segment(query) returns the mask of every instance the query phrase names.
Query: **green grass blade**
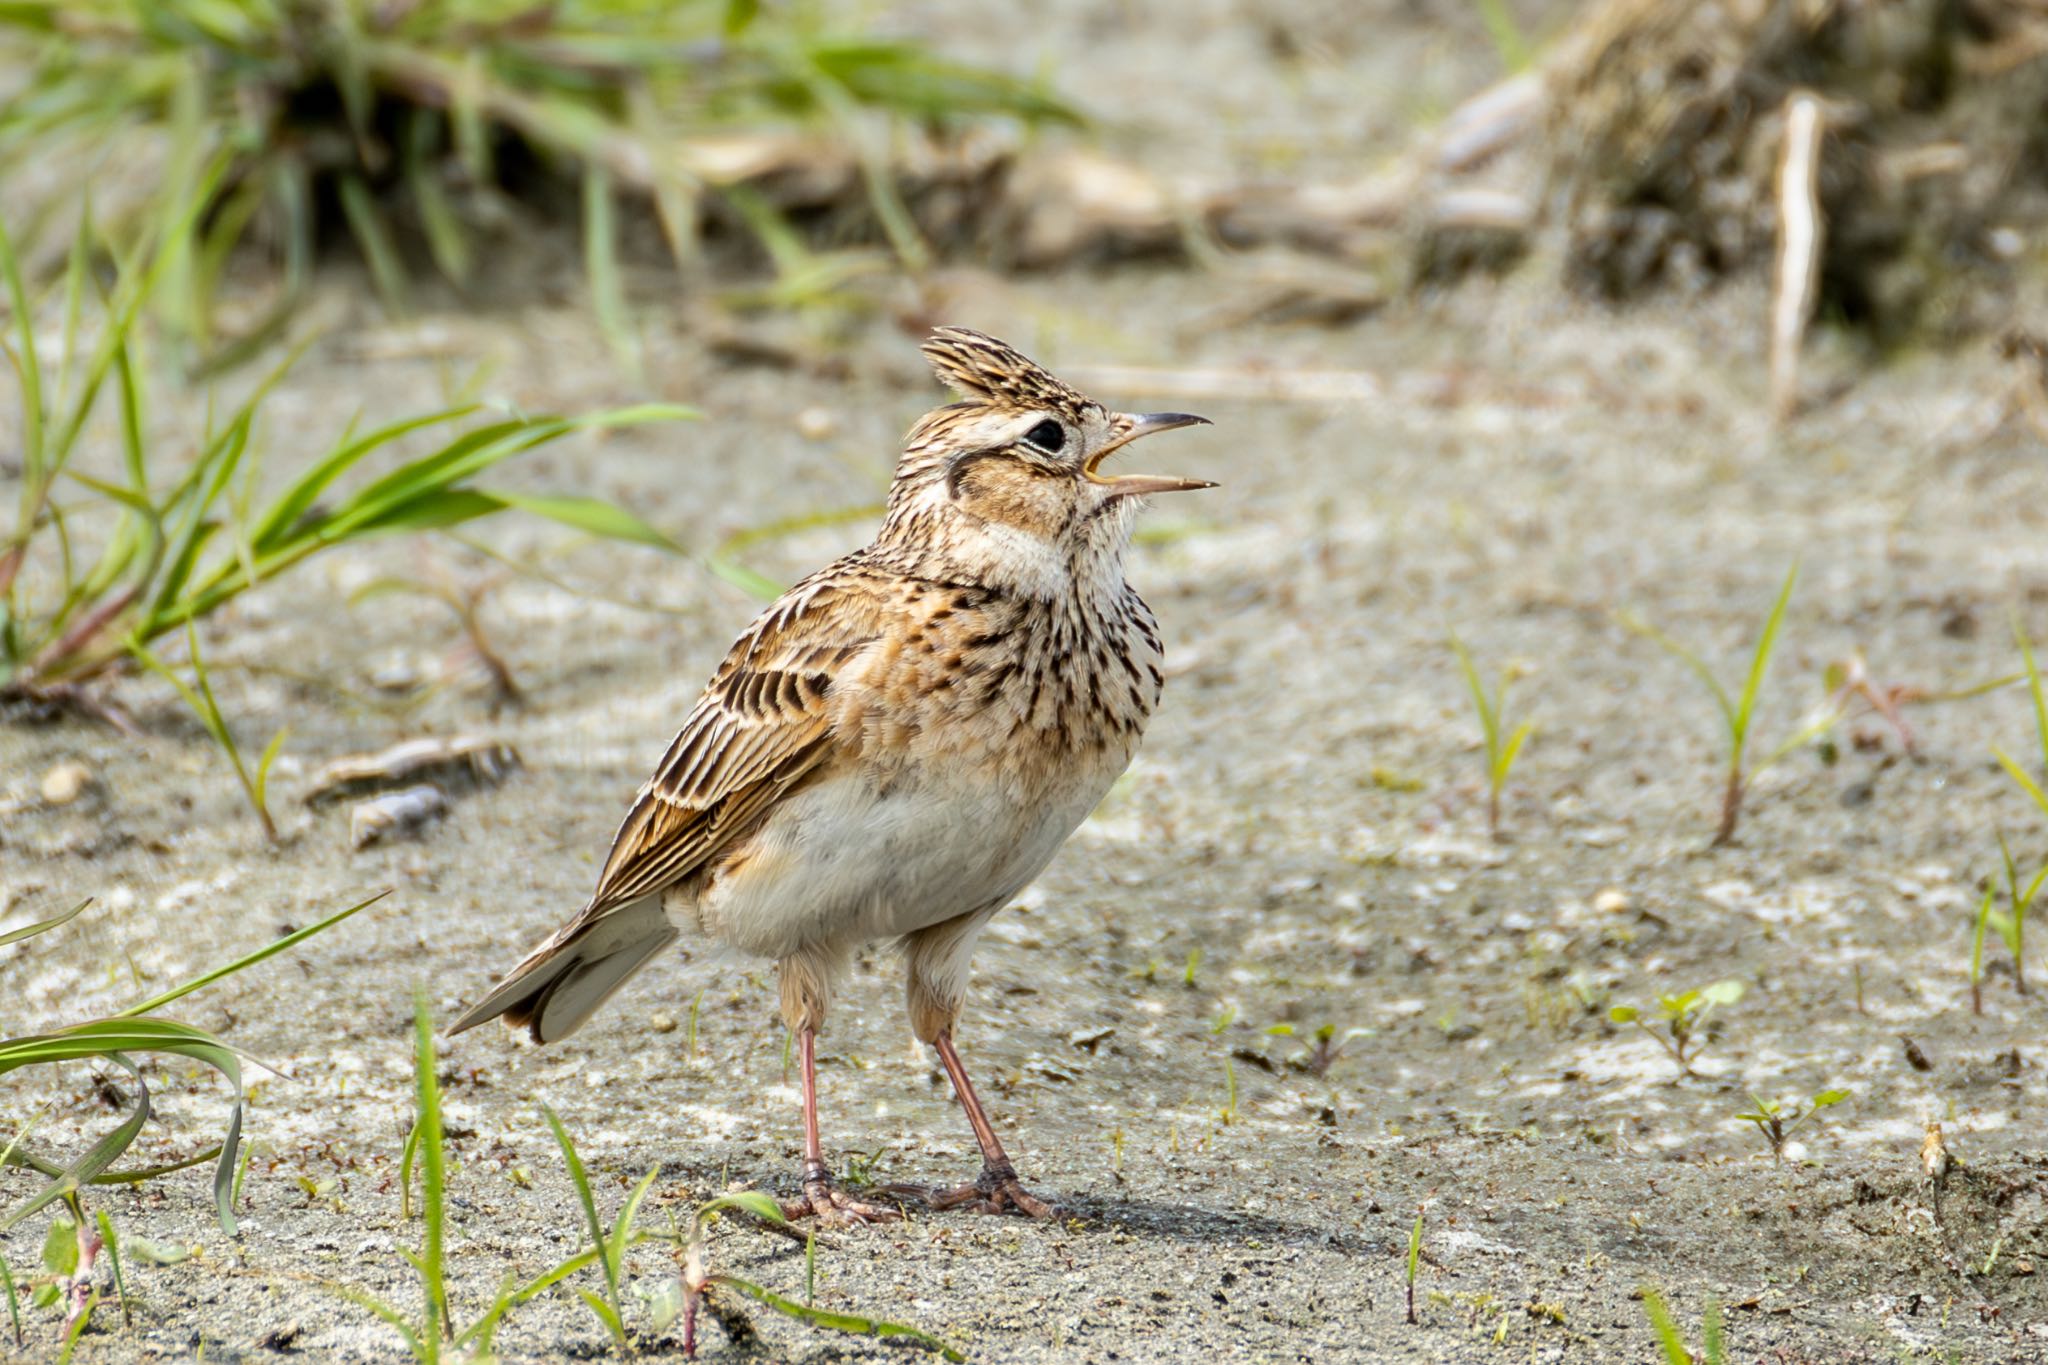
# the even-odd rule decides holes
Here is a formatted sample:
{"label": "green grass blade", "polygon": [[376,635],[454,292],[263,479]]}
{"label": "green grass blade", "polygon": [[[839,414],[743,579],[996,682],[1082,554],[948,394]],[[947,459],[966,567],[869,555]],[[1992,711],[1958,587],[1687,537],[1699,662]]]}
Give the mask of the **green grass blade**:
{"label": "green grass blade", "polygon": [[45,466],[44,385],[35,339],[34,317],[12,239],[0,221],[0,274],[16,324],[16,340],[10,356],[18,375],[21,398],[23,481],[24,509],[16,534],[25,540],[34,510],[29,500],[48,485],[53,472]]}
{"label": "green grass blade", "polygon": [[2001,749],[1994,747],[1993,752],[1999,763],[2044,814],[2048,814],[2048,794],[2034,778]]}
{"label": "green grass blade", "polygon": [[660,1168],[658,1164],[649,1169],[631,1193],[616,1217],[604,1260],[610,1271],[609,1287],[611,1300],[617,1309],[618,1280],[623,1271],[626,1253],[630,1245],[630,1239],[641,1205],[659,1174]]}
{"label": "green grass blade", "polygon": [[514,1290],[501,1295],[486,1314],[455,1338],[457,1348],[466,1348],[473,1342],[477,1344],[479,1354],[488,1354],[491,1336],[497,1325],[510,1310],[523,1304],[600,1259],[601,1249],[593,1247],[580,1252]]}
{"label": "green grass blade", "polygon": [[1983,948],[1996,889],[1987,888],[1980,903],[1974,922],[1970,969],[1970,981],[1974,987],[1981,982]]}
{"label": "green grass blade", "polygon": [[1481,721],[1489,768],[1499,750],[1499,719],[1492,702],[1484,686],[1473,658],[1456,633],[1451,632],[1449,642],[1456,656],[1476,711]]}
{"label": "green grass blade", "polygon": [[244,1103],[238,1074],[229,1076],[236,1086],[237,1098],[231,1109],[228,1129],[220,1148],[213,1181],[213,1191],[218,1223],[226,1236],[238,1236],[238,1221],[234,1213],[235,1191],[238,1182],[237,1152],[240,1146],[244,1111]]}
{"label": "green grass blade", "polygon": [[0,1255],[0,1288],[4,1288],[12,1332],[18,1348],[25,1343],[21,1327],[19,1303],[16,1285],[11,1269],[4,1255]]}
{"label": "green grass blade", "polygon": [[91,904],[93,898],[87,897],[79,902],[70,909],[55,916],[0,935],[0,947],[31,938],[59,927],[76,917]]}
{"label": "green grass blade", "polygon": [[133,1327],[132,1307],[126,1291],[119,1251],[119,1240],[111,1219],[103,1209],[96,1213],[96,1221],[104,1248],[110,1260],[118,1301],[122,1314],[124,1326]]}
{"label": "green grass blade", "polygon": [[559,1146],[583,1211],[592,1242],[604,1267],[606,1279],[610,1282],[614,1275],[609,1262],[609,1248],[597,1211],[586,1171],[569,1134],[551,1107],[542,1102],[539,1107]]}
{"label": "green grass blade", "polygon": [[402,261],[383,215],[361,175],[350,172],[339,177],[336,186],[344,217],[370,271],[373,283],[388,313],[395,317],[403,317],[407,311],[409,284]]}
{"label": "green grass blade", "polygon": [[1641,1291],[1644,1307],[1657,1337],[1667,1365],[1694,1365],[1693,1358],[1687,1349],[1663,1299],[1653,1290],[1646,1288]]}
{"label": "green grass blade", "polygon": [[415,1360],[424,1362],[435,1360],[438,1354],[431,1348],[431,1338],[424,1342],[411,1321],[395,1308],[367,1292],[349,1286],[331,1285],[331,1290],[344,1299],[367,1310],[398,1331]]}
{"label": "green grass blade", "polygon": [[472,264],[467,235],[459,215],[447,193],[445,180],[433,162],[439,139],[440,117],[433,110],[417,109],[408,117],[403,156],[403,171],[407,190],[435,264],[450,283],[460,288],[467,285]]}
{"label": "green grass blade", "polygon": [[147,648],[138,636],[130,636],[128,651],[147,668],[169,682],[228,759],[247,798],[258,817],[268,839],[275,841],[276,831],[268,812],[256,802],[255,790],[237,744],[221,712],[205,672],[193,622],[189,618],[185,623],[188,635],[188,646],[198,687],[189,686]]}
{"label": "green grass blade", "polygon": [[[214,1144],[183,1160],[158,1166],[104,1171],[85,1183],[98,1186],[137,1184],[216,1160],[223,1150],[222,1144]],[[59,1176],[63,1172],[60,1166],[21,1147],[17,1144],[0,1150],[0,1165],[22,1166],[48,1176]]]}
{"label": "green grass blade", "polygon": [[259,554],[275,550],[310,510],[328,486],[369,454],[423,428],[465,418],[477,410],[474,404],[451,407],[384,426],[355,439],[346,438],[304,473],[274,504],[252,535],[252,545]]}
{"label": "green grass blade", "polygon": [[780,1224],[788,1221],[780,1205],[773,1197],[758,1191],[744,1191],[715,1198],[699,1206],[693,1217],[699,1227],[706,1217],[728,1208],[736,1209],[769,1222]]}
{"label": "green grass blade", "polygon": [[388,888],[313,924],[273,940],[264,946],[229,963],[213,969],[170,990],[120,1011],[114,1018],[130,1018],[151,1013],[163,1006],[285,951],[337,924],[391,894]]}
{"label": "green grass blade", "polygon": [[2037,727],[2037,737],[2041,748],[2044,771],[2048,771],[2048,697],[2044,697],[2043,682],[2028,638],[2016,615],[2013,626],[2014,635],[2022,655]]}
{"label": "green grass blade", "polygon": [[413,1216],[412,1203],[412,1180],[417,1157],[420,1132],[416,1116],[415,1124],[410,1127],[402,1150],[400,1174],[401,1192],[401,1221],[410,1221]]}
{"label": "green grass blade", "polygon": [[582,181],[583,237],[585,269],[591,295],[592,308],[601,331],[617,357],[630,368],[638,371],[639,355],[619,267],[613,191],[610,176],[598,160],[585,165]]}
{"label": "green grass blade", "polygon": [[644,521],[614,504],[596,498],[566,495],[535,495],[494,490],[477,490],[502,505],[514,508],[608,539],[644,545],[678,555],[685,553],[680,545]]}
{"label": "green grass blade", "polygon": [[1756,701],[1793,593],[1799,571],[1799,564],[1795,561],[1789,570],[1758,641],[1735,714],[1733,736],[1738,761],[1747,737]]}
{"label": "green grass blade", "polygon": [[1706,1365],[1723,1365],[1724,1355],[1724,1329],[1721,1305],[1717,1299],[1709,1299],[1703,1312],[1701,1353]]}
{"label": "green grass blade", "polygon": [[259,757],[254,774],[255,803],[259,809],[267,810],[268,780],[272,766],[279,755],[290,732],[290,726],[284,726],[276,732]]}
{"label": "green grass blade", "polygon": [[1536,729],[1535,722],[1523,722],[1513,731],[1494,765],[1496,786],[1504,784],[1520,751]]}
{"label": "green grass blade", "polygon": [[420,1154],[424,1240],[420,1259],[425,1301],[424,1336],[437,1342],[444,1330],[452,1336],[444,1271],[445,1157],[432,1025],[424,990],[416,998],[415,1016],[417,1121],[420,1134]]}
{"label": "green grass blade", "polygon": [[964,1362],[967,1358],[959,1350],[939,1338],[910,1325],[849,1314],[832,1312],[798,1303],[752,1282],[729,1275],[713,1275],[707,1283],[731,1288],[783,1314],[817,1327],[874,1337],[900,1339],[925,1347],[950,1362]]}
{"label": "green grass blade", "polygon": [[120,1052],[110,1052],[89,1054],[102,1055],[129,1071],[136,1090],[136,1103],[128,1117],[116,1129],[104,1136],[40,1191],[19,1204],[0,1221],[0,1231],[4,1231],[53,1202],[74,1193],[78,1188],[107,1167],[132,1145],[151,1113],[150,1093],[138,1067]]}
{"label": "green grass blade", "polygon": [[627,1342],[623,1324],[618,1314],[605,1299],[593,1292],[579,1288],[575,1292],[605,1327],[614,1340],[623,1348]]}
{"label": "green grass blade", "polygon": [[1732,744],[1737,741],[1738,730],[1736,706],[1726,690],[1699,655],[1654,625],[1624,612],[1617,618],[1624,628],[1650,639],[1687,667],[1710,693],[1721,713]]}

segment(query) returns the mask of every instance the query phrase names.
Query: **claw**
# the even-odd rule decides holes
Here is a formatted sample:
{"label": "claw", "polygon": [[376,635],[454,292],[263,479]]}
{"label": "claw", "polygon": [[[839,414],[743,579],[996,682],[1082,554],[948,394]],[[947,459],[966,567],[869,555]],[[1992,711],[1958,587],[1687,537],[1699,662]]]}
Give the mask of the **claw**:
{"label": "claw", "polygon": [[855,1198],[833,1184],[829,1176],[821,1170],[806,1170],[803,1182],[803,1194],[799,1199],[780,1201],[785,1218],[792,1221],[814,1216],[822,1227],[852,1227],[874,1222],[897,1220],[903,1217],[901,1209],[872,1204]]}
{"label": "claw", "polygon": [[958,1211],[991,1214],[1014,1212],[1039,1220],[1050,1218],[1057,1212],[1053,1205],[1035,1196],[1023,1187],[1013,1169],[987,1167],[974,1182],[950,1188],[900,1184],[881,1187],[890,1197],[916,1201],[932,1212]]}

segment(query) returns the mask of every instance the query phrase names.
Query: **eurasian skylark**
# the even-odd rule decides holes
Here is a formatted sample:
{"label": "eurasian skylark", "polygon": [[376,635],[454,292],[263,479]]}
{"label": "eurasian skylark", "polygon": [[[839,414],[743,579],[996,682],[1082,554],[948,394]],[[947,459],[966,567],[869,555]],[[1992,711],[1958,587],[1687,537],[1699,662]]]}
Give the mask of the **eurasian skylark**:
{"label": "eurasian skylark", "polygon": [[834,1188],[819,1139],[813,1048],[836,980],[857,946],[899,938],[907,958],[909,1019],[917,1038],[935,1047],[985,1157],[980,1179],[953,1190],[894,1189],[935,1207],[1050,1214],[1021,1184],[964,1071],[952,1039],[980,930],[1040,872],[1129,764],[1163,687],[1155,617],[1124,577],[1123,558],[1143,496],[1214,486],[1191,478],[1102,473],[1103,460],[1140,436],[1206,422],[1190,414],[1115,414],[992,337],[949,326],[922,347],[940,377],[963,398],[918,421],[897,466],[884,523],[874,541],[792,587],[738,638],[621,826],[588,905],[456,1021],[456,1033],[499,1015],[543,1044],[569,1035],[653,955],[686,931],[775,961],[783,1017],[798,1041],[803,1087],[803,1195],[789,1209],[834,1221],[894,1215]]}

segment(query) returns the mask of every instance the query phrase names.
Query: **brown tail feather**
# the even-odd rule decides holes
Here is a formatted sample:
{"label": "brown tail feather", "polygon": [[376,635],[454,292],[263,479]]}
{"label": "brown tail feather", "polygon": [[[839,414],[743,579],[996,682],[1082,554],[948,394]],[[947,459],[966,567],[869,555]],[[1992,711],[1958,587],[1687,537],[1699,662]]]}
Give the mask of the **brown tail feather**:
{"label": "brown tail feather", "polygon": [[648,896],[589,921],[576,921],[538,947],[449,1028],[455,1034],[500,1015],[510,1028],[527,1028],[537,1043],[554,1042],[572,1033],[654,955],[678,937],[678,931],[662,912],[659,895]]}

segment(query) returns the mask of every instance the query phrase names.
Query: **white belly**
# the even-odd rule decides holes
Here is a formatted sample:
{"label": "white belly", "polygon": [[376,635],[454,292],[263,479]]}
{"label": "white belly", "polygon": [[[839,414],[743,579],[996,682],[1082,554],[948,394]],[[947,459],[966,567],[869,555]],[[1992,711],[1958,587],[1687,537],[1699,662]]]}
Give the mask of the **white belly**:
{"label": "white belly", "polygon": [[846,946],[910,933],[1014,897],[1038,874],[1105,794],[1122,765],[1116,770],[1075,774],[1048,798],[1021,809],[1012,794],[994,785],[899,780],[885,797],[853,775],[813,785],[788,799],[752,842],[747,859],[692,898],[671,894],[665,907],[683,928],[701,931],[744,951],[778,959],[811,946]]}

